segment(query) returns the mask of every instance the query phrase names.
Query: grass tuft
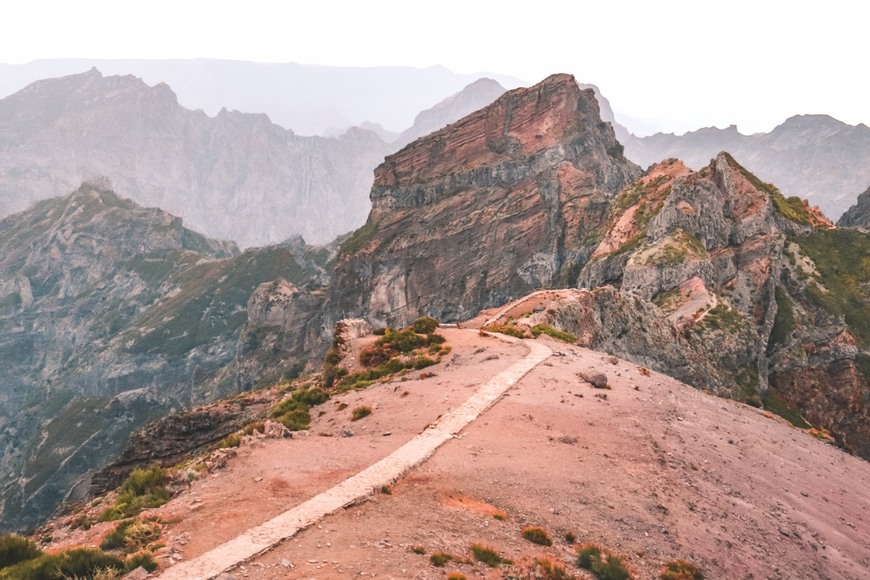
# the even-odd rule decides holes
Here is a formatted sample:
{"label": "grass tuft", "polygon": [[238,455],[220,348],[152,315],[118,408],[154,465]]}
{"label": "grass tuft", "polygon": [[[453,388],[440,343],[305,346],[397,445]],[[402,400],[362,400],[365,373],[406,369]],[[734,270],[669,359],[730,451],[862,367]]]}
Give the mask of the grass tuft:
{"label": "grass tuft", "polygon": [[503,564],[509,564],[513,562],[500,556],[497,551],[493,548],[478,544],[472,544],[470,548],[473,554],[475,560],[483,563],[491,567],[497,567]]}
{"label": "grass tuft", "polygon": [[659,580],[703,580],[704,577],[702,572],[698,567],[691,563],[683,560],[675,560],[666,564],[659,575]]}
{"label": "grass tuft", "polygon": [[543,528],[534,526],[530,526],[522,529],[521,533],[523,538],[532,543],[544,546],[551,546],[553,542],[548,533]]}

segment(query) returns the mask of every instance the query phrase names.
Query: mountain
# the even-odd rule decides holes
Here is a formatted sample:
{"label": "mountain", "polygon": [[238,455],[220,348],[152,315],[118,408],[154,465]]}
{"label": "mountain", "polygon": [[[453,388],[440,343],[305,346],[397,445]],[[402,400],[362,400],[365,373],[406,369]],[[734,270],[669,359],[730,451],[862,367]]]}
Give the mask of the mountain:
{"label": "mountain", "polygon": [[[361,317],[376,325],[403,326],[422,314],[456,322],[541,288],[580,287],[586,290],[560,305],[548,306],[538,322],[573,333],[583,346],[609,352],[673,376],[696,387],[780,412],[829,430],[842,447],[870,459],[870,303],[866,268],[853,267],[870,255],[870,235],[836,228],[820,211],[762,181],[724,152],[696,173],[676,159],[651,166],[644,174],[624,157],[610,125],[601,121],[592,91],[581,91],[571,77],[559,74],[534,87],[507,92],[492,105],[387,157],[376,173],[368,222],[343,243],[336,262],[326,313],[334,318]],[[490,313],[491,321],[527,327],[526,322]]]}
{"label": "mountain", "polygon": [[[249,297],[260,284],[282,279],[314,290],[322,284],[329,250],[308,248],[300,241],[239,253],[234,244],[211,240],[184,227],[180,219],[160,210],[142,208],[110,191],[105,182],[85,184],[68,196],[40,202],[29,210],[0,220],[0,451],[0,527],[23,529],[40,522],[65,497],[82,497],[88,487],[88,472],[115,459],[131,430],[173,411],[252,387],[239,363]],[[278,352],[261,354],[277,378],[299,372],[298,363]]]}
{"label": "mountain", "polygon": [[[255,579],[383,577],[390,578],[593,578],[577,566],[579,551],[595,545],[619,559],[607,566],[608,578],[659,579],[667,562],[687,561],[707,578],[862,578],[866,569],[870,464],[767,412],[714,396],[629,361],[541,335],[519,341],[473,328],[438,328],[451,351],[441,363],[348,391],[332,390],[329,400],[311,409],[309,429],[286,437],[244,435],[262,423],[252,422],[226,439],[239,447],[208,450],[167,469],[178,491],[169,502],[132,520],[128,543],[150,544],[161,578],[224,578],[230,575]],[[100,546],[120,523],[99,521],[99,515],[115,500],[111,493],[76,507],[32,535],[49,552],[77,546]],[[130,449],[141,453],[148,437],[156,460],[184,432],[171,426],[221,414],[233,416],[241,398],[174,417],[138,433]],[[547,307],[584,292],[562,290],[505,305],[519,319],[546,316]],[[367,335],[347,341],[346,369],[359,368],[355,354],[378,338]],[[293,393],[305,392],[308,378],[283,387]],[[596,388],[581,377],[604,376],[607,388]],[[419,449],[434,440],[443,442],[432,454],[420,455]],[[519,371],[527,359],[543,351],[551,354]],[[370,415],[353,421],[352,408],[370,408]],[[505,561],[488,560],[492,568],[477,560],[499,554]],[[699,578],[687,572],[670,578]],[[491,407],[479,404],[489,394]]]}
{"label": "mountain", "polygon": [[332,283],[330,309],[339,317],[364,317],[384,323],[402,325],[423,312],[448,320],[457,320],[540,287],[567,283],[576,277],[575,267],[593,250],[585,234],[600,226],[612,198],[641,171],[626,159],[610,125],[600,120],[598,104],[592,90],[582,90],[570,75],[555,75],[531,88],[511,90],[489,106],[398,151],[377,168],[371,195],[372,207],[367,223],[343,243]]}
{"label": "mountain", "polygon": [[107,75],[134,75],[150,85],[167,84],[177,93],[179,102],[188,109],[200,109],[212,117],[225,108],[253,114],[264,113],[275,123],[300,135],[336,136],[365,122],[377,123],[389,131],[399,132],[409,127],[419,112],[448,97],[481,77],[493,78],[511,89],[524,83],[515,78],[487,73],[468,75],[455,73],[441,66],[434,66],[423,69],[408,67],[340,67],[291,63],[261,63],[208,59],[172,60],[55,59],[34,61],[20,65],[0,64],[0,96],[7,96],[38,80],[81,73],[95,67]]}
{"label": "mountain", "polygon": [[215,117],[181,107],[167,85],[149,86],[134,77],[105,77],[96,71],[35,83],[0,102],[0,212],[7,215],[55,192],[74,189],[79,182],[95,175],[109,176],[116,187],[144,206],[156,206],[184,218],[194,228],[216,238],[233,239],[244,247],[282,241],[294,234],[304,236],[307,240],[324,243],[362,223],[369,206],[364,196],[372,168],[390,148],[371,132],[354,129],[337,138],[300,137],[270,122],[267,117],[223,110]]}
{"label": "mountain", "polygon": [[836,224],[841,227],[852,227],[870,230],[870,188],[858,196],[855,204],[841,216]]}
{"label": "mountain", "polygon": [[488,78],[484,78],[476,81],[432,107],[419,113],[416,117],[412,126],[401,133],[392,143],[398,149],[419,138],[436,131],[488,105],[502,95],[506,90],[496,81]]}
{"label": "mountain", "polygon": [[769,132],[743,136],[734,125],[725,129],[705,128],[679,136],[661,133],[641,138],[624,133],[619,136],[628,158],[645,167],[664,159],[673,157],[681,159],[691,168],[699,170],[720,151],[728,151],[750,170],[765,181],[777,184],[787,196],[796,196],[807,199],[835,220],[855,202],[855,192],[861,191],[870,180],[870,128],[862,124],[851,126],[825,115],[801,115],[792,117]]}

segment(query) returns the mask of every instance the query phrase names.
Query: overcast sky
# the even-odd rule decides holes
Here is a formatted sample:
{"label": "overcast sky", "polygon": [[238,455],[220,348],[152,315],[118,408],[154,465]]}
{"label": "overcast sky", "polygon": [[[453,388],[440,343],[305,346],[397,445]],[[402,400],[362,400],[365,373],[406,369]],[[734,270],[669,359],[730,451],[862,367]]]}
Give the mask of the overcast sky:
{"label": "overcast sky", "polygon": [[789,116],[801,113],[826,113],[848,123],[870,123],[870,32],[863,2],[836,0],[815,3],[730,0],[726,2],[680,1],[512,1],[438,0],[431,2],[358,0],[343,2],[325,0],[295,1],[152,0],[137,3],[114,0],[38,1],[4,2],[0,24],[0,62],[22,63],[41,58],[211,58],[353,66],[406,65],[420,67],[441,64],[457,72],[495,71],[534,83],[554,72],[572,72],[579,81],[597,84],[616,110],[637,119],[661,119],[670,130],[736,124],[743,134],[769,130]]}

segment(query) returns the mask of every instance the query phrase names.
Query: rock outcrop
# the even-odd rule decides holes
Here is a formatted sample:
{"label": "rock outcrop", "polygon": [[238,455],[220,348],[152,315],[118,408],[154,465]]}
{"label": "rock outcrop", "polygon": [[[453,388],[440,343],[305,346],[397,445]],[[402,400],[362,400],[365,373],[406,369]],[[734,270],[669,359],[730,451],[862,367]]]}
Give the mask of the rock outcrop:
{"label": "rock outcrop", "polygon": [[626,133],[618,135],[628,158],[644,167],[666,158],[677,157],[696,170],[701,170],[719,151],[728,151],[746,167],[765,181],[775,183],[785,195],[805,198],[835,220],[855,202],[856,194],[870,182],[870,128],[862,124],[851,126],[825,115],[799,115],[788,119],[768,133],[742,135],[734,125],[725,129],[707,128],[677,136],[673,134],[658,134],[641,138]]}
{"label": "rock outcrop", "polygon": [[862,229],[866,231],[870,231],[870,187],[857,197],[857,199],[854,205],[841,216],[836,224],[841,227],[849,227]]}
{"label": "rock outcrop", "polygon": [[391,155],[377,168],[371,196],[372,208],[367,223],[342,244],[330,293],[330,311],[337,317],[364,317],[375,323],[402,324],[423,313],[446,321],[474,316],[482,308],[500,304],[542,286],[560,285],[575,278],[593,248],[588,234],[603,224],[611,199],[641,171],[626,159],[610,125],[601,121],[593,90],[582,90],[569,75],[554,75],[536,86],[508,92],[491,105]]}

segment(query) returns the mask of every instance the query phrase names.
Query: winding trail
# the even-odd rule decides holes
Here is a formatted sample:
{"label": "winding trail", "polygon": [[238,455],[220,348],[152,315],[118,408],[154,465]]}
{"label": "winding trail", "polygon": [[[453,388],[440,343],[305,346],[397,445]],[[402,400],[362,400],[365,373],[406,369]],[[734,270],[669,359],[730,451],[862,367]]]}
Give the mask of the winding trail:
{"label": "winding trail", "polygon": [[390,485],[403,475],[426,460],[444,443],[452,438],[496,402],[524,376],[552,354],[551,349],[536,341],[527,341],[499,335],[502,340],[521,343],[529,348],[529,353],[490,379],[461,405],[446,414],[436,423],[381,460],[326,491],[221,545],[191,560],[177,564],[158,576],[165,580],[210,579],[270,549],[331,513],[351,504],[382,486]]}

